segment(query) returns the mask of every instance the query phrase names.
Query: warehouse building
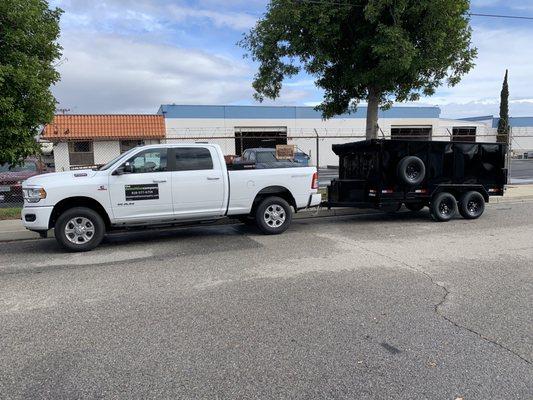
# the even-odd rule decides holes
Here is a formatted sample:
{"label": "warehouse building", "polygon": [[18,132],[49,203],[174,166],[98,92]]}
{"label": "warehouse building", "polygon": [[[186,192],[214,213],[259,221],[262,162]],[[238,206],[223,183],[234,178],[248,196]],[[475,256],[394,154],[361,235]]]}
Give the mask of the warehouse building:
{"label": "warehouse building", "polygon": [[[311,164],[316,165],[318,152],[320,166],[335,165],[339,162],[331,149],[332,144],[350,142],[365,139],[366,107],[359,107],[356,113],[342,115],[326,120],[312,107],[244,106],[161,105],[157,113],[165,117],[166,137],[173,140],[208,141],[220,144],[225,154],[240,155],[246,148],[261,147],[274,147],[278,144],[294,144],[302,151],[311,156]],[[407,138],[427,140],[496,141],[495,130],[483,121],[441,119],[439,107],[395,107],[379,113],[379,136],[386,138]]]}

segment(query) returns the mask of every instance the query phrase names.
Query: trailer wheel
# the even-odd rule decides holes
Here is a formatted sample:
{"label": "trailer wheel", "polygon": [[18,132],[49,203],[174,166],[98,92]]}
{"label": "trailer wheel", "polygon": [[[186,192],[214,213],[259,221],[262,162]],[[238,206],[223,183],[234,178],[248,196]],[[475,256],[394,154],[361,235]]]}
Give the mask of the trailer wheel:
{"label": "trailer wheel", "polygon": [[481,193],[475,191],[471,191],[463,194],[460,198],[458,206],[459,206],[459,211],[462,217],[466,219],[476,219],[480,217],[483,213],[485,208],[485,202],[484,198]]}
{"label": "trailer wheel", "polygon": [[411,211],[416,212],[421,211],[426,205],[426,204],[422,202],[418,202],[416,203],[405,203],[406,208]]}
{"label": "trailer wheel", "polygon": [[433,219],[439,222],[445,222],[450,220],[456,215],[457,211],[457,202],[455,198],[452,194],[445,192],[437,194],[431,202],[430,207],[431,215]]}
{"label": "trailer wheel", "polygon": [[415,156],[409,156],[405,157],[399,162],[397,171],[398,177],[402,182],[408,185],[413,186],[419,185],[424,180],[426,171],[425,165],[421,159]]}
{"label": "trailer wheel", "polygon": [[258,228],[265,234],[279,234],[287,230],[292,220],[292,211],[291,207],[287,201],[279,197],[273,197],[266,197],[259,205],[257,208],[255,218]]}

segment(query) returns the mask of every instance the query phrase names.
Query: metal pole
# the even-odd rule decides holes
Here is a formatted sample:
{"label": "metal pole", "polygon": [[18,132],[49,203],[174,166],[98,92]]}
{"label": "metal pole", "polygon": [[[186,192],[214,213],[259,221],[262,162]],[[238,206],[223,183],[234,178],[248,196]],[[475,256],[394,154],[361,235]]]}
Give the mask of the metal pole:
{"label": "metal pole", "polygon": [[319,171],[319,135],[317,130],[316,128],[314,129],[316,136],[316,162],[317,174]]}
{"label": "metal pole", "polygon": [[509,184],[511,180],[511,164],[512,166],[511,159],[511,153],[512,133],[512,127],[508,127],[507,148],[508,175],[508,179],[507,180]]}

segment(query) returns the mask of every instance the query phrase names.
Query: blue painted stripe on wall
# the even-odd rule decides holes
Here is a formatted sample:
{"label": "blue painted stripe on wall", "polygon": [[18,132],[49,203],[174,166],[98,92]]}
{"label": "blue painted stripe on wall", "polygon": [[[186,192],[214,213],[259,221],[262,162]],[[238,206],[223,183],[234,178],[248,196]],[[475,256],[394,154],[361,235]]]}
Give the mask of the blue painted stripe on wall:
{"label": "blue painted stripe on wall", "polygon": [[[313,107],[291,107],[269,106],[229,106],[177,105],[161,105],[157,114],[162,114],[167,118],[215,119],[322,119],[321,113],[316,111]],[[379,118],[440,118],[440,109],[437,107],[394,107],[388,110],[379,112]],[[366,118],[366,107],[359,107],[356,113],[346,114],[334,117],[344,119]]]}
{"label": "blue painted stripe on wall", "polygon": [[[509,119],[509,123],[511,127],[533,127],[533,117],[510,117]],[[493,128],[498,128],[499,118],[494,118],[493,121]]]}

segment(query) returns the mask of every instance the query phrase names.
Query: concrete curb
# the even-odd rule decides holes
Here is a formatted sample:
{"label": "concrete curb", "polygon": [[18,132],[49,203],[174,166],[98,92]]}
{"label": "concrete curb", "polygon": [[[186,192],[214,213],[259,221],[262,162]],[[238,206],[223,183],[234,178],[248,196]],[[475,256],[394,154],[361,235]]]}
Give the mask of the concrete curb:
{"label": "concrete curb", "polygon": [[[294,220],[299,220],[334,217],[347,216],[354,216],[371,213],[380,211],[371,209],[336,208],[329,210],[322,207],[317,210],[304,210],[294,215]],[[19,220],[10,220],[6,221],[0,221],[0,242],[4,242],[41,239],[37,233],[29,231],[24,228]],[[489,204],[496,204],[533,202],[533,195],[528,196],[506,197],[492,197]],[[236,219],[226,219],[216,223],[220,225],[235,224]],[[53,230],[50,230],[47,237],[54,238]]]}

